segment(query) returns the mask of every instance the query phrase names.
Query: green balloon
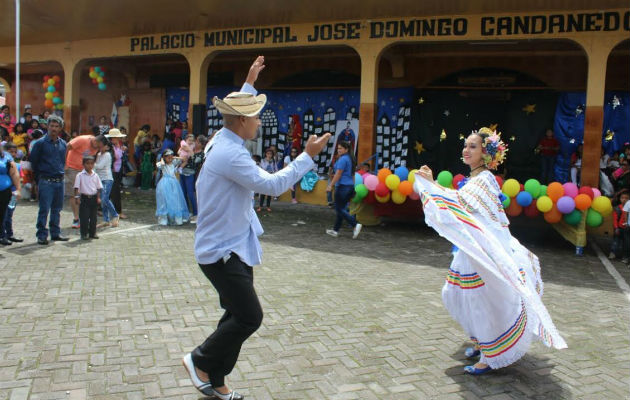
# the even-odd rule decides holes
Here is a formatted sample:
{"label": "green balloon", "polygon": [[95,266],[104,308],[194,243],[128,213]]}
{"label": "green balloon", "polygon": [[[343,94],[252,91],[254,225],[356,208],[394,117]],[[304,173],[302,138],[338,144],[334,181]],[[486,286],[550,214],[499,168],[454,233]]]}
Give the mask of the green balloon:
{"label": "green balloon", "polygon": [[448,188],[450,188],[452,184],[453,178],[453,176],[451,172],[444,170],[439,173],[437,179],[438,183],[442,186]]}
{"label": "green balloon", "polygon": [[575,209],[570,213],[564,215],[563,218],[566,223],[570,225],[576,225],[580,222],[582,217],[582,213],[579,210]]}
{"label": "green balloon", "polygon": [[529,192],[532,196],[534,198],[538,198],[540,194],[540,188],[541,186],[538,180],[534,179],[530,179],[525,182],[524,187],[525,191]]}
{"label": "green balloon", "polygon": [[539,197],[548,195],[547,194],[547,185],[541,185],[540,188]]}
{"label": "green balloon", "polygon": [[506,196],[505,200],[503,200],[502,204],[504,208],[508,208],[511,202],[511,198],[510,197],[506,195],[505,198]]}
{"label": "green balloon", "polygon": [[601,225],[603,221],[603,219],[602,215],[598,212],[594,210],[589,208],[587,212],[586,220],[586,224],[591,227],[597,227]]}
{"label": "green balloon", "polygon": [[359,199],[360,200],[364,198],[368,195],[368,188],[363,184],[357,184],[355,187],[355,191],[356,195]]}

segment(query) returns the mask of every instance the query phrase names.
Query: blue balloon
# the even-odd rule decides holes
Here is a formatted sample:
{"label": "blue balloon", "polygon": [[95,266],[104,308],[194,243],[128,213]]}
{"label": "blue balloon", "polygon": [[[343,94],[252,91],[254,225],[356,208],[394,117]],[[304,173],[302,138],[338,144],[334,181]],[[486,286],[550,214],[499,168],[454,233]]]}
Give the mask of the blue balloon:
{"label": "blue balloon", "polygon": [[532,202],[533,198],[531,194],[530,193],[526,191],[522,191],[516,196],[516,200],[519,205],[523,207],[525,207],[529,206]]}
{"label": "blue balloon", "polygon": [[106,90],[106,84],[102,82],[98,84],[98,89],[103,91]]}
{"label": "blue balloon", "polygon": [[101,68],[99,66],[95,66],[97,67],[94,67],[94,71],[98,73],[101,72]]}
{"label": "blue balloon", "polygon": [[409,171],[406,167],[402,166],[400,166],[396,168],[394,172],[400,179],[402,181],[408,180]]}
{"label": "blue balloon", "polygon": [[358,173],[355,172],[355,183],[354,181],[355,186],[359,184],[363,184],[363,180],[362,176]]}

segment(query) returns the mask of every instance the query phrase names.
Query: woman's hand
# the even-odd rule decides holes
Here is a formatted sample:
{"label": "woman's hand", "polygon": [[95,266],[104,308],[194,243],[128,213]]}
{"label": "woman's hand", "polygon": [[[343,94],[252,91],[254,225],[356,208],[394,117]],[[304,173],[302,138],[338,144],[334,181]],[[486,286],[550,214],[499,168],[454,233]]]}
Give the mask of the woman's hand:
{"label": "woman's hand", "polygon": [[416,173],[416,175],[423,177],[423,178],[433,182],[434,181],[433,176],[432,170],[426,165],[423,165]]}

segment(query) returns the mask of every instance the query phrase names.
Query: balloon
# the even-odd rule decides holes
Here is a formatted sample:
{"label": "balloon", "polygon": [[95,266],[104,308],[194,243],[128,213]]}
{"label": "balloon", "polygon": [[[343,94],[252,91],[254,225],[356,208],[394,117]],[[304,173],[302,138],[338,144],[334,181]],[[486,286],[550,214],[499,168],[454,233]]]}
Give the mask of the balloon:
{"label": "balloon", "polygon": [[106,90],[106,84],[101,82],[101,83],[98,84],[98,89],[103,91]]}
{"label": "balloon", "polygon": [[94,67],[92,66],[93,67],[89,67],[89,70],[90,72],[94,71]]}
{"label": "balloon", "polygon": [[517,201],[510,201],[510,203],[506,210],[505,209],[506,214],[510,216],[515,217],[521,214],[522,210],[522,206],[519,205]]}
{"label": "balloon", "polygon": [[361,199],[365,198],[368,194],[369,191],[367,187],[363,184],[358,184],[356,185],[355,186],[355,190],[356,196],[360,198]]}
{"label": "balloon", "polygon": [[96,78],[97,82],[99,83],[103,83],[103,78],[99,76],[99,77]]}
{"label": "balloon", "polygon": [[96,79],[92,79],[92,83],[95,84],[97,84],[98,83]]}
{"label": "balloon", "polygon": [[437,179],[438,184],[442,186],[447,188],[451,187],[451,186],[453,179],[453,175],[448,171],[444,170],[439,173]]}
{"label": "balloon", "polygon": [[400,183],[400,179],[398,175],[392,174],[386,177],[385,183],[389,189],[393,191],[397,189]]}
{"label": "balloon", "polygon": [[387,195],[382,197],[377,195],[375,195],[376,200],[380,203],[384,203],[388,202],[390,198],[390,194],[388,192]]}
{"label": "balloon", "polygon": [[590,197],[585,193],[581,193],[576,196],[574,200],[577,209],[583,211],[587,210],[591,205],[592,201],[592,198]]}
{"label": "balloon", "polygon": [[397,189],[402,195],[407,196],[411,195],[413,192],[413,186],[411,182],[407,181],[401,181]]}
{"label": "balloon", "polygon": [[368,190],[373,191],[375,190],[379,182],[378,178],[374,175],[370,174],[366,174],[363,178],[363,181]]}
{"label": "balloon", "polygon": [[89,74],[89,77],[93,79],[96,79],[98,75],[95,71],[91,71]]}
{"label": "balloon", "polygon": [[385,183],[381,182],[379,182],[375,190],[375,194],[380,197],[384,197],[389,194],[389,190]]}
{"label": "balloon", "polygon": [[355,185],[363,184],[363,178],[359,173],[355,172]]}
{"label": "balloon", "polygon": [[409,174],[409,170],[404,166],[400,166],[395,169],[394,174],[398,176],[401,182],[407,179]]}
{"label": "balloon", "polygon": [[413,184],[415,183],[415,173],[419,170],[415,169],[412,169],[409,173],[407,179],[407,180]]}
{"label": "balloon", "polygon": [[49,82],[47,81],[52,77],[48,75],[46,75],[43,77],[43,81],[45,82]]}
{"label": "balloon", "polygon": [[575,208],[575,202],[572,197],[566,196],[562,196],[557,202],[557,209],[563,214],[567,214],[572,212]]}
{"label": "balloon", "polygon": [[591,227],[597,227],[602,224],[603,220],[603,218],[601,214],[596,211],[592,209],[587,210],[586,221],[586,225],[587,225]]}
{"label": "balloon", "polygon": [[58,91],[54,91],[56,92],[53,92],[53,97],[61,97],[59,92]]}
{"label": "balloon", "polygon": [[48,86],[49,86],[47,82],[45,82],[42,84],[42,88],[45,90],[47,90]]}
{"label": "balloon", "polygon": [[504,201],[503,199],[502,204],[504,209],[508,208],[512,201],[510,197],[506,195]]}
{"label": "balloon", "polygon": [[452,184],[453,188],[458,189],[459,189],[459,183],[465,178],[464,175],[460,174],[458,174],[453,177]]}
{"label": "balloon", "polygon": [[55,106],[58,110],[62,110],[63,108],[63,104],[58,104]]}
{"label": "balloon", "polygon": [[524,191],[519,193],[516,197],[516,201],[520,206],[525,207],[529,206],[532,202],[533,198],[531,194],[526,191]]}
{"label": "balloon", "polygon": [[95,66],[94,69],[95,72],[99,73],[101,70],[102,69],[98,66]]}
{"label": "balloon", "polygon": [[604,218],[612,212],[612,206],[611,202],[609,198],[605,196],[599,196],[592,201],[591,208],[598,213]]}
{"label": "balloon", "polygon": [[48,99],[44,102],[46,108],[52,108],[54,104],[53,104],[52,100]]}
{"label": "balloon", "polygon": [[593,189],[587,186],[584,186],[580,188],[578,192],[580,194],[584,194],[588,196],[591,200],[593,200],[595,196]]}
{"label": "balloon", "polygon": [[45,98],[48,99],[52,99],[54,97],[53,93],[49,92],[46,92],[45,94]]}
{"label": "balloon", "polygon": [[594,198],[596,198],[602,195],[601,194],[601,193],[599,189],[597,188],[592,188],[594,194]]}
{"label": "balloon", "polygon": [[541,185],[539,196],[539,197],[542,196],[546,196],[547,194],[547,185]]}
{"label": "balloon", "polygon": [[103,71],[102,70],[99,74],[100,77],[104,77],[105,76],[105,72]]}
{"label": "balloon", "polygon": [[351,202],[356,203],[357,203],[357,204],[362,202],[364,200],[356,194],[355,195],[351,200]]}
{"label": "balloon", "polygon": [[557,182],[553,182],[548,185],[547,190],[547,195],[552,201],[557,202],[558,199],[564,195],[564,189],[563,185]]}
{"label": "balloon", "polygon": [[377,175],[380,182],[385,183],[385,179],[388,178],[386,177],[392,174],[391,170],[390,170],[387,168],[383,168],[379,170]]}
{"label": "balloon", "polygon": [[573,198],[578,195],[578,186],[571,182],[566,182],[568,183],[563,184],[564,191],[564,195]]}
{"label": "balloon", "polygon": [[51,78],[49,79],[47,80],[49,81],[47,81],[50,86],[54,86],[55,84],[55,80]]}
{"label": "balloon", "polygon": [[52,77],[54,81],[55,82],[57,83],[60,82],[61,79],[59,75],[55,75]]}
{"label": "balloon", "polygon": [[574,210],[570,213],[566,214],[563,218],[564,220],[567,224],[575,226],[576,225],[580,223],[582,216],[582,214],[578,209]]}
{"label": "balloon", "polygon": [[540,186],[541,186],[538,180],[534,179],[530,179],[525,182],[524,187],[525,191],[531,194],[532,197],[535,198],[539,197],[540,193]]}
{"label": "balloon", "polygon": [[547,196],[541,196],[537,199],[536,204],[537,208],[540,212],[545,213],[549,212],[553,207],[553,201]]}
{"label": "balloon", "polygon": [[62,99],[59,97],[54,97],[53,99],[53,103],[56,104],[60,104],[62,103]]}
{"label": "balloon", "polygon": [[517,180],[512,178],[506,180],[503,185],[502,188],[502,192],[506,194],[506,195],[510,197],[514,197],[518,194],[520,190],[520,186]]}
{"label": "balloon", "polygon": [[394,190],[391,195],[391,200],[396,204],[403,204],[406,200],[407,196],[406,196],[402,194],[397,190]]}
{"label": "balloon", "polygon": [[545,213],[544,212],[544,217],[545,221],[551,224],[559,223],[562,218],[562,215],[555,206],[551,209],[551,210]]}
{"label": "balloon", "polygon": [[410,193],[408,197],[410,198],[408,199],[415,200],[419,200],[420,198],[419,194],[415,192]]}
{"label": "balloon", "polygon": [[47,91],[52,93],[56,91],[55,90],[54,86],[48,86]]}
{"label": "balloon", "polygon": [[504,182],[502,177],[498,175],[495,175],[495,179],[497,182],[500,188],[502,187]]}
{"label": "balloon", "polygon": [[530,218],[533,218],[538,216],[539,215],[539,211],[536,206],[537,200],[534,199],[529,206],[525,207],[523,210],[524,215]]}
{"label": "balloon", "polygon": [[524,186],[521,182],[519,185],[519,190],[520,188],[519,192],[521,191],[525,191]]}

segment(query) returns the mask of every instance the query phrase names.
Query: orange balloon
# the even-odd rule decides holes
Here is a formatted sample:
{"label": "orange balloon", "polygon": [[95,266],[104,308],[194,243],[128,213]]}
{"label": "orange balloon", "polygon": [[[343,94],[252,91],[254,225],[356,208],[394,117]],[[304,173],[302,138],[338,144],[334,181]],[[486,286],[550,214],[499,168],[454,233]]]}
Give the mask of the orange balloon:
{"label": "orange balloon", "polygon": [[386,168],[383,168],[378,171],[378,177],[379,181],[385,183],[386,177],[392,174],[392,172],[390,169]]}
{"label": "orange balloon", "polygon": [[49,86],[47,81],[46,81],[42,84],[42,88],[45,90],[47,90],[48,86]]}
{"label": "orange balloon", "polygon": [[401,181],[397,189],[402,195],[406,196],[410,195],[413,191],[413,185],[408,181]]}
{"label": "orange balloon", "polygon": [[549,211],[545,213],[544,212],[544,217],[545,221],[551,224],[559,223],[562,218],[562,213],[559,212],[555,204],[554,204],[553,208]]}
{"label": "orange balloon", "polygon": [[575,198],[574,200],[576,205],[576,208],[582,211],[586,210],[591,206],[592,200],[589,195],[582,193],[584,194],[578,194]]}
{"label": "orange balloon", "polygon": [[60,78],[61,80],[60,76],[56,75],[55,74],[52,78],[54,81],[58,83],[59,81],[60,83]]}
{"label": "orange balloon", "polygon": [[506,210],[505,211],[508,215],[514,217],[520,215],[523,210],[523,207],[519,205],[515,198],[511,198],[511,200],[510,204]]}
{"label": "orange balloon", "polygon": [[52,108],[54,104],[52,100],[51,99],[47,99],[44,104],[46,108]]}
{"label": "orange balloon", "polygon": [[564,190],[563,185],[557,182],[551,182],[547,187],[547,196],[551,198],[551,199],[555,204],[558,200],[558,199],[564,195]]}

